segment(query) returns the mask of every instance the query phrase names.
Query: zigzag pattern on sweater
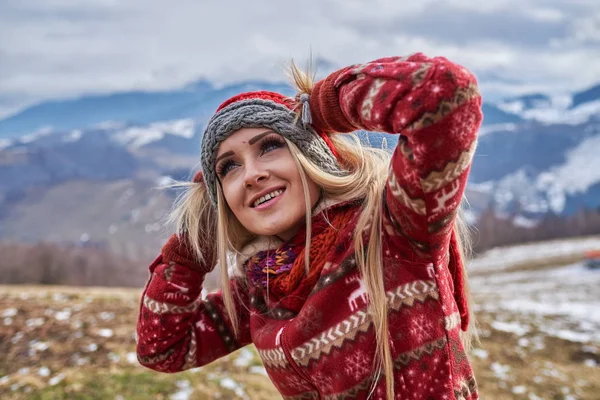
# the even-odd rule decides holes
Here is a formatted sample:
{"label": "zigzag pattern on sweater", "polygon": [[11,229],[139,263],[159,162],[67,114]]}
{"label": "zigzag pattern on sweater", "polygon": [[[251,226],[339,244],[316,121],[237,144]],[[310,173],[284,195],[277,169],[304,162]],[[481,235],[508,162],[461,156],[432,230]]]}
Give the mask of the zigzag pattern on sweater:
{"label": "zigzag pattern on sweater", "polygon": [[[333,347],[340,348],[346,340],[354,340],[356,336],[359,332],[365,332],[370,328],[371,322],[371,317],[366,311],[359,310],[344,320],[298,347],[291,351],[292,358],[298,363],[303,366],[308,365],[311,360],[320,358],[324,354],[329,354]],[[415,301],[423,302],[429,297],[438,299],[437,287],[433,281],[418,280],[402,285],[386,293],[387,301],[391,310],[397,310],[402,306],[407,306],[412,307]]]}
{"label": "zigzag pattern on sweater", "polygon": [[457,400],[468,400],[472,398],[472,396],[477,394],[477,386],[476,381],[474,377],[471,377],[467,380],[463,380],[459,382],[459,388],[454,388],[454,394]]}
{"label": "zigzag pattern on sweater", "polygon": [[422,83],[426,76],[432,65],[431,63],[422,63],[418,69],[412,74],[411,81],[412,87],[416,87],[420,85]]}
{"label": "zigzag pattern on sweater", "polygon": [[354,340],[356,336],[359,332],[365,332],[370,328],[371,318],[365,311],[359,311],[342,321],[326,331],[315,337],[301,346],[296,348],[291,351],[292,358],[299,364],[303,366],[308,365],[311,360],[320,358],[322,354],[329,354],[333,347],[341,347],[346,340]]}
{"label": "zigzag pattern on sweater", "polygon": [[197,364],[197,345],[196,332],[193,326],[191,329],[191,335],[189,347],[188,351],[185,357],[184,367],[181,367],[185,370],[195,367]]}
{"label": "zigzag pattern on sweater", "polygon": [[237,348],[237,344],[234,337],[232,333],[226,325],[222,317],[219,312],[219,309],[208,300],[205,300],[205,306],[209,316],[213,321],[216,326],[217,330],[225,345],[230,352],[235,350]]}
{"label": "zigzag pattern on sweater", "polygon": [[451,223],[455,220],[458,210],[459,209],[454,209],[448,214],[442,218],[434,222],[427,225],[427,230],[429,234],[438,234],[442,229],[446,228],[451,227]]}
{"label": "zigzag pattern on sweater", "polygon": [[169,313],[175,314],[182,313],[188,313],[196,311],[202,301],[200,297],[190,304],[186,306],[178,306],[170,303],[157,301],[145,295],[143,299],[143,305],[148,309],[154,313],[159,315]]}
{"label": "zigzag pattern on sweater", "polygon": [[433,192],[453,181],[469,168],[474,154],[477,147],[477,141],[474,140],[468,150],[462,152],[457,160],[448,162],[442,171],[432,171],[426,178],[421,181],[422,188],[425,193]]}
{"label": "zigzag pattern on sweater", "polygon": [[143,364],[152,365],[163,362],[165,360],[169,358],[174,352],[175,351],[171,348],[166,351],[166,352],[154,355],[155,356],[137,356],[139,362]]}
{"label": "zigzag pattern on sweater", "polygon": [[364,120],[371,120],[372,108],[373,110],[375,99],[380,90],[386,82],[384,79],[374,79],[368,92],[362,103],[361,110],[361,114]]}
{"label": "zigzag pattern on sweater", "polygon": [[447,343],[447,338],[444,336],[436,340],[430,342],[411,351],[403,353],[394,360],[395,367],[406,366],[412,361],[421,359],[424,354],[431,354],[437,349],[441,349],[445,347]]}
{"label": "zigzag pattern on sweater", "polygon": [[414,131],[428,127],[435,124],[440,121],[460,106],[473,99],[480,96],[477,86],[471,83],[466,87],[457,88],[452,98],[447,100],[440,101],[435,112],[425,112],[420,119],[416,121],[407,127],[407,130]]}
{"label": "zigzag pattern on sweater", "polygon": [[398,182],[395,173],[390,166],[388,182],[389,190],[398,201],[403,205],[412,211],[420,215],[426,215],[426,206],[424,200],[420,198],[411,198]]}
{"label": "zigzag pattern on sweater", "polygon": [[424,302],[429,297],[437,300],[439,296],[435,282],[427,280],[417,280],[397,287],[396,289],[386,292],[388,306],[394,310],[398,310],[402,305],[412,307],[415,301]]}
{"label": "zigzag pattern on sweater", "polygon": [[280,348],[265,350],[257,350],[258,353],[265,366],[276,368],[284,368],[288,366],[288,362],[283,351],[281,347]]}
{"label": "zigzag pattern on sweater", "polygon": [[[365,332],[370,328],[371,318],[367,312],[359,310],[344,320],[291,351],[292,358],[300,365],[307,366],[311,360],[320,358],[324,354],[329,354],[332,348],[340,348],[347,340],[354,340],[359,332]],[[390,309],[395,311],[404,306],[412,307],[415,301],[424,302],[428,297],[438,299],[438,294],[435,282],[420,280],[402,285],[386,293],[387,299]],[[275,368],[286,368],[288,364],[282,349],[279,347],[274,349],[264,350],[257,350],[265,365]]]}

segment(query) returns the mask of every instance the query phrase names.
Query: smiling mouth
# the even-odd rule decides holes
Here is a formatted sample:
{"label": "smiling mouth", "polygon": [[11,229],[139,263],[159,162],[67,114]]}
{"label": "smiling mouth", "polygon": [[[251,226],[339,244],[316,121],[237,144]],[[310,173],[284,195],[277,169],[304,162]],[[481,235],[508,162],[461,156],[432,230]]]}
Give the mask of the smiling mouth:
{"label": "smiling mouth", "polygon": [[254,208],[261,205],[266,203],[281,195],[285,190],[283,189],[277,189],[265,195],[254,201],[253,205],[252,203],[252,208]]}

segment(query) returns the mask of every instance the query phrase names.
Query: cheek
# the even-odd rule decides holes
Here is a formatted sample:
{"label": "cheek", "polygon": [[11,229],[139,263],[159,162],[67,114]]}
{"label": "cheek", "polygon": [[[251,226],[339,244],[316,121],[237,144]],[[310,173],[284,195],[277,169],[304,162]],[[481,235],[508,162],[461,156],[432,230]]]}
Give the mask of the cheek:
{"label": "cheek", "polygon": [[224,182],[222,185],[222,192],[226,202],[230,209],[235,213],[243,206],[242,202],[242,198],[240,190],[235,190],[234,185],[228,182]]}
{"label": "cheek", "polygon": [[[304,190],[301,177],[296,165],[290,156],[291,164],[287,165],[286,174],[287,178],[293,186],[294,198],[298,199],[298,203],[304,208]],[[308,192],[310,193],[311,207],[315,205],[320,196],[320,189],[316,183],[306,176]]]}

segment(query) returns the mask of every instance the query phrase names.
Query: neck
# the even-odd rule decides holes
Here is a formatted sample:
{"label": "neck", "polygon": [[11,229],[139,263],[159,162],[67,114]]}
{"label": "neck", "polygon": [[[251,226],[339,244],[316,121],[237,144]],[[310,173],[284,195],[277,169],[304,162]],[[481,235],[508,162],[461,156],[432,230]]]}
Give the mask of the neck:
{"label": "neck", "polygon": [[[299,228],[292,234],[283,234],[271,236],[258,236],[248,242],[236,256],[236,260],[237,272],[243,273],[243,265],[247,259],[253,256],[260,251],[271,250],[276,249],[284,243],[290,240],[296,236],[301,228]],[[312,211],[312,217],[314,217],[325,210],[343,202],[341,201],[327,197],[323,197],[315,206]]]}

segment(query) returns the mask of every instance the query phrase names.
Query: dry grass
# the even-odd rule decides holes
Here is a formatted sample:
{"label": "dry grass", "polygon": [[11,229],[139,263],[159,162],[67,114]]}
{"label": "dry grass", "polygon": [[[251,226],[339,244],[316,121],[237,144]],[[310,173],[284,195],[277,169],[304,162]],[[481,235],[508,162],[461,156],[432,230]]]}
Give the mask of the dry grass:
{"label": "dry grass", "polygon": [[218,395],[223,399],[238,398],[244,394],[251,399],[275,399],[279,396],[267,377],[253,348],[244,349],[205,367],[173,375],[161,374],[142,368],[136,361],[134,332],[140,291],[132,289],[16,286],[0,286],[0,397],[4,400],[17,399],[168,399],[175,393],[190,393],[192,398],[212,398]]}
{"label": "dry grass", "polygon": [[600,354],[598,345],[587,345],[549,336],[534,327],[523,336],[494,329],[489,322],[502,316],[483,314],[480,320],[482,334],[481,343],[474,352],[472,359],[482,398],[498,400],[531,399],[597,399],[600,392]]}
{"label": "dry grass", "polygon": [[[199,399],[222,398],[274,399],[280,398],[267,377],[254,349],[250,347],[205,367],[173,375],[161,374],[147,370],[136,363],[134,333],[140,289],[19,286],[0,286],[0,399]],[[597,399],[600,391],[600,344],[596,342],[576,342],[549,335],[544,328],[558,321],[554,316],[530,316],[487,309],[483,307],[478,313],[482,341],[473,352],[472,358],[482,398],[498,400],[507,399]],[[484,305],[497,300],[494,295],[478,292],[474,286],[476,303]],[[513,333],[498,327],[498,322],[524,328],[522,332]],[[537,262],[528,269],[556,269],[551,263]],[[592,287],[588,289],[593,297],[596,289]],[[563,328],[570,329],[566,321]]]}

